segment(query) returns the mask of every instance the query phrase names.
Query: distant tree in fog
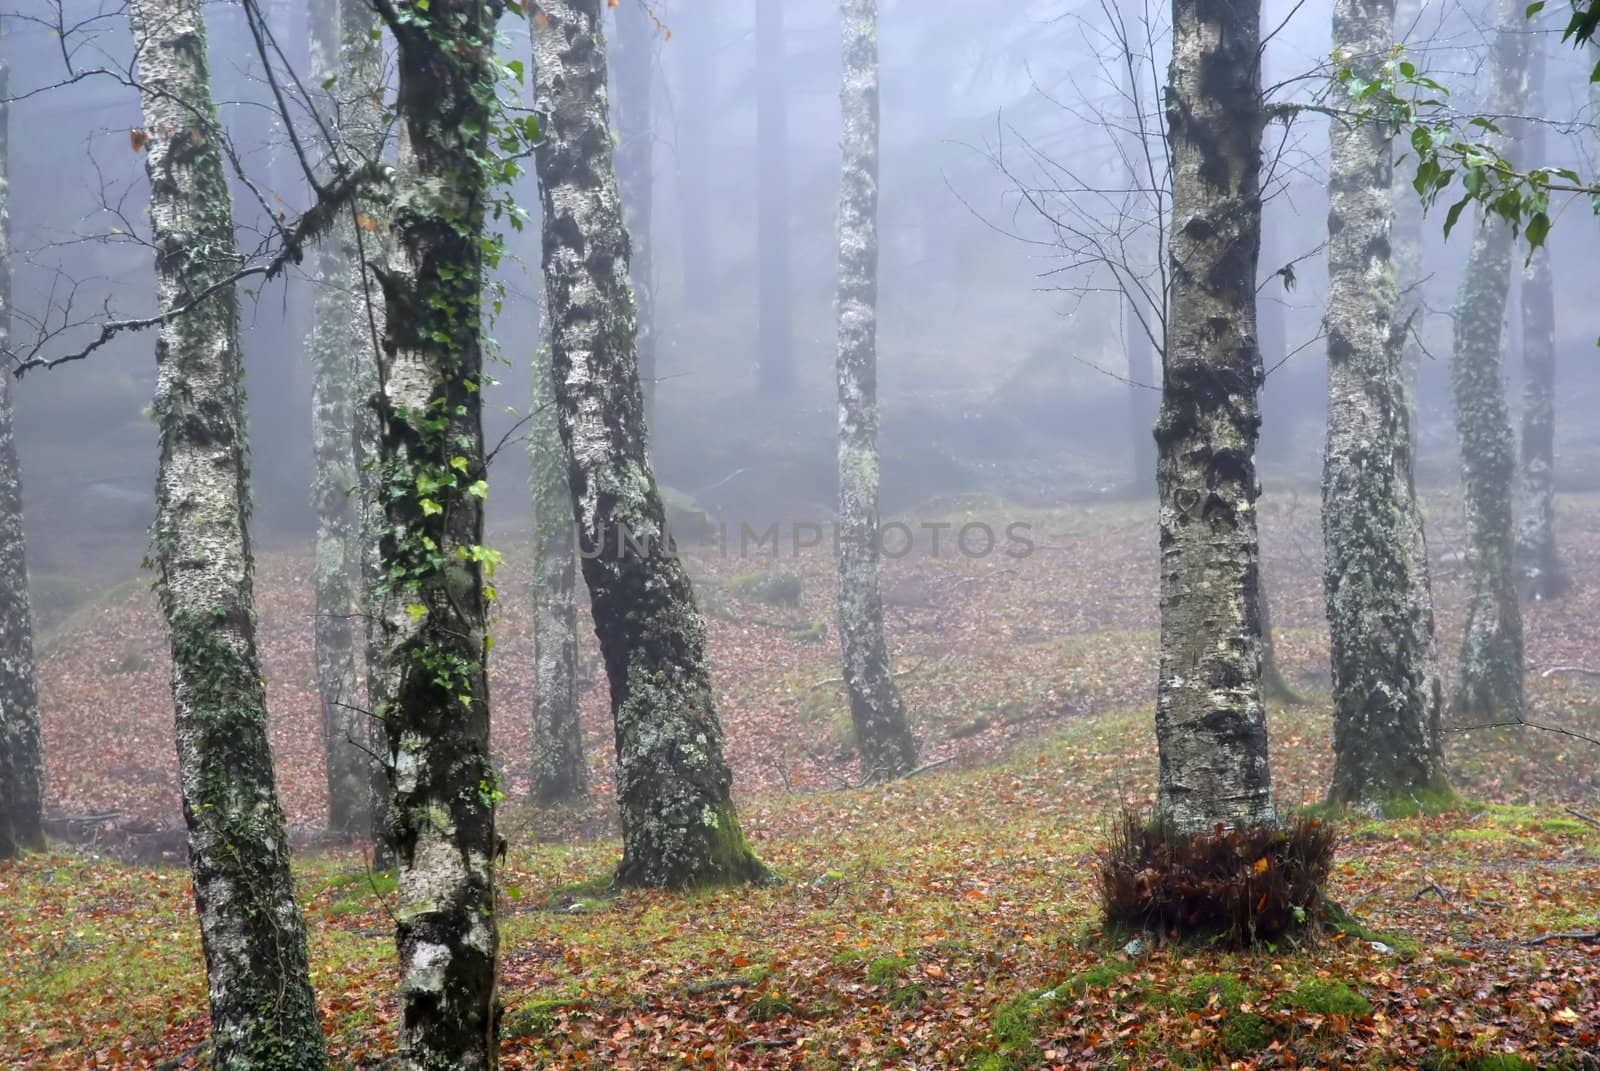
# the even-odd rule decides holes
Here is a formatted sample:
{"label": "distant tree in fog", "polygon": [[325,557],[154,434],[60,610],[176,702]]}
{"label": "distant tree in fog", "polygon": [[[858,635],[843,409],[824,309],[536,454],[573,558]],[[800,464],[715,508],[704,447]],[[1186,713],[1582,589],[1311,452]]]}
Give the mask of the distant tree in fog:
{"label": "distant tree in fog", "polygon": [[844,676],[864,781],[877,782],[900,776],[915,768],[916,751],[903,704],[892,674],[884,632],[879,573],[878,491],[879,480],[876,328],[878,291],[879,91],[876,0],[841,0],[843,59],[841,98],[842,121],[842,175],[838,226],[837,375],[839,406],[838,473],[839,485],[839,622]]}
{"label": "distant tree in fog", "polygon": [[[1556,357],[1553,277],[1547,244],[1542,243],[1530,252],[1522,271],[1520,300],[1523,383],[1517,505],[1520,512],[1514,546],[1515,567],[1525,592],[1536,600],[1562,595],[1571,584],[1558,552],[1555,535],[1555,458],[1554,453]],[[1525,44],[1527,55],[1523,112],[1537,118],[1546,108],[1546,34],[1531,31]],[[1519,122],[1512,157],[1520,167],[1541,166],[1545,156],[1544,124],[1538,120]]]}
{"label": "distant tree in fog", "polygon": [[[22,848],[41,849],[45,846],[42,822],[43,765],[38,703],[35,681],[32,610],[29,597],[22,516],[21,476],[13,433],[13,377],[9,368],[0,367],[0,859],[9,858]],[[4,98],[7,91],[7,72],[0,54],[0,349],[7,349],[11,318],[11,268],[9,234],[9,110]]]}
{"label": "distant tree in fog", "polygon": [[145,163],[150,183],[149,210],[161,308],[174,308],[194,295],[208,295],[161,326],[156,348],[158,376],[154,410],[161,443],[154,542],[158,594],[169,627],[180,785],[189,838],[190,865],[209,979],[213,1066],[220,1068],[323,1067],[324,1043],[309,975],[304,925],[294,895],[284,817],[275,790],[262,669],[256,643],[238,311],[231,277],[237,262],[231,205],[222,162],[222,132],[210,91],[204,20],[197,0],[133,0],[129,7],[143,115]]}
{"label": "distant tree in fog", "polygon": [[617,171],[630,239],[630,266],[636,306],[638,362],[647,418],[652,413],[656,386],[655,303],[653,268],[654,119],[653,98],[657,35],[655,15],[639,0],[630,0],[615,7],[616,28],[614,76],[616,87]]}
{"label": "distant tree in fog", "polygon": [[712,233],[707,214],[711,195],[710,175],[712,164],[709,134],[716,121],[719,27],[723,24],[717,0],[691,0],[672,10],[673,42],[666,54],[674,61],[676,92],[675,163],[677,168],[679,248],[682,260],[683,296],[687,306],[702,311],[710,304],[717,284]]}
{"label": "distant tree in fog", "polygon": [[[367,720],[358,695],[356,628],[360,603],[354,581],[360,576],[362,553],[358,467],[353,410],[358,403],[351,329],[365,300],[351,285],[353,265],[358,259],[354,220],[344,212],[313,254],[313,273],[316,286],[310,352],[313,368],[313,480],[311,497],[318,521],[313,570],[315,600],[314,661],[322,715],[329,830],[345,835],[367,831],[370,805]],[[311,75],[318,85],[328,84],[334,99],[347,93],[342,79],[341,46],[345,33],[340,9],[357,5],[357,0],[345,0],[311,10]]]}
{"label": "distant tree in fog", "polygon": [[786,396],[794,381],[791,271],[790,266],[787,39],[785,33],[784,0],[755,0],[757,147],[757,262],[758,315],[757,366],[759,392],[768,399]]}
{"label": "distant tree in fog", "polygon": [[[1508,294],[1513,235],[1509,223],[1494,213],[1481,214],[1457,298],[1450,375],[1462,464],[1471,587],[1452,706],[1460,714],[1516,719],[1523,708],[1523,630],[1514,577],[1512,498],[1515,452],[1502,379],[1502,329]],[[1498,115],[1522,114],[1528,78],[1524,6],[1519,0],[1499,0],[1493,40],[1492,84],[1488,111]]]}
{"label": "distant tree in fog", "polygon": [[1171,297],[1160,416],[1157,425],[1161,566],[1160,597],[1161,636],[1156,721],[1160,765],[1158,810],[1181,831],[1274,823],[1261,671],[1255,459],[1263,365],[1255,335],[1256,271],[1260,241],[1260,139],[1263,117],[1260,75],[1260,8],[1252,1],[1217,8],[1194,0],[1173,0],[1173,53],[1166,92],[1172,172]]}
{"label": "distant tree in fog", "polygon": [[649,459],[635,339],[635,317],[628,277],[628,245],[614,166],[606,103],[606,63],[600,0],[544,0],[533,33],[536,108],[550,119],[536,154],[543,210],[543,263],[550,321],[557,414],[572,486],[572,504],[599,647],[607,669],[615,734],[624,857],[615,878],[622,885],[681,887],[765,880],[768,874],[743,837],[733,800],[705,647],[705,631],[683,563],[666,544],[663,507]]}
{"label": "distant tree in fog", "polygon": [[545,803],[579,800],[587,794],[587,770],[583,753],[577,690],[577,653],[576,549],[567,459],[560,440],[549,344],[540,344],[533,355],[529,448],[533,513],[533,632],[535,669],[531,750],[532,796]]}
{"label": "distant tree in fog", "polygon": [[[1329,799],[1381,815],[1389,803],[1421,791],[1447,791],[1440,730],[1442,699],[1435,652],[1433,607],[1421,508],[1414,488],[1411,419],[1403,351],[1410,323],[1396,318],[1398,294],[1389,243],[1393,168],[1390,131],[1375,119],[1333,119],[1328,230],[1329,287],[1326,313],[1328,397],[1321,512],[1324,538],[1324,586],[1332,665],[1335,765]],[[1394,40],[1394,0],[1335,0],[1332,24],[1334,50],[1362,80],[1375,77]]]}

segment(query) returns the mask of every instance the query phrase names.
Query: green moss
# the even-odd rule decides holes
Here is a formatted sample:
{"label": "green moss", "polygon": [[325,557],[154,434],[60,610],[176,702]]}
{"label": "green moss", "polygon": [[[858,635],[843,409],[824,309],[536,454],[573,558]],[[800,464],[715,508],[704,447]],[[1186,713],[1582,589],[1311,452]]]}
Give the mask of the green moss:
{"label": "green moss", "polygon": [[1398,933],[1384,933],[1373,930],[1362,923],[1337,903],[1329,901],[1324,904],[1320,922],[1328,931],[1347,940],[1381,943],[1391,949],[1396,956],[1405,962],[1415,958],[1421,951],[1421,945],[1417,940]]}
{"label": "green moss", "polygon": [[786,570],[775,570],[770,572],[754,572],[733,577],[727,583],[728,589],[738,598],[768,605],[795,607],[799,605],[803,589],[803,580],[799,573]]}
{"label": "green moss", "polygon": [[1371,1003],[1361,994],[1341,980],[1312,978],[1303,981],[1286,997],[1286,1003],[1292,1007],[1319,1015],[1341,1015],[1354,1018],[1365,1017],[1371,1013]]}
{"label": "green moss", "polygon": [[1505,830],[1496,828],[1464,828],[1450,831],[1448,835],[1451,840],[1469,843],[1485,843],[1506,842],[1520,839]]}
{"label": "green moss", "polygon": [[1444,814],[1460,809],[1467,803],[1448,783],[1441,780],[1435,784],[1415,788],[1389,798],[1380,804],[1382,815],[1388,819],[1401,819]]}
{"label": "green moss", "polygon": [[1250,990],[1241,980],[1231,975],[1207,973],[1198,975],[1191,979],[1181,991],[1168,999],[1175,1005],[1185,1011],[1201,1011],[1209,1007],[1231,1010],[1236,1009],[1250,998]]}
{"label": "green moss", "polygon": [[1107,988],[1116,982],[1126,972],[1126,965],[1118,961],[1108,961],[1103,964],[1073,975],[1068,978],[1057,988],[1058,992],[1071,996],[1077,996],[1088,990]]}
{"label": "green moss", "polygon": [[1242,1057],[1267,1047],[1272,1042],[1272,1028],[1260,1015],[1253,1012],[1232,1012],[1224,1019],[1219,1030],[1219,1037],[1226,1052],[1232,1057]]}
{"label": "green moss", "polygon": [[882,956],[870,962],[866,970],[866,979],[869,984],[876,986],[891,986],[897,983],[907,969],[915,963],[911,958],[902,956]]}
{"label": "green moss", "polygon": [[765,1022],[779,1017],[796,1015],[799,1011],[798,1007],[792,999],[779,988],[772,987],[765,990],[748,1008],[752,1021]]}
{"label": "green moss", "polygon": [[1576,820],[1560,818],[1551,818],[1539,822],[1538,827],[1541,832],[1553,834],[1568,835],[1584,835],[1590,832],[1590,827]]}

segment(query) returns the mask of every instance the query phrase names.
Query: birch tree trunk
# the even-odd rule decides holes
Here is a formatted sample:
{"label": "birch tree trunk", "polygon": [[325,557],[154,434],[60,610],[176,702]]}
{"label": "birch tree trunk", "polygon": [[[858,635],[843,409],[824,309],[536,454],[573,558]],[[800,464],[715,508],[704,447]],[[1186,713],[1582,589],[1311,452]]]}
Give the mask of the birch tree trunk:
{"label": "birch tree trunk", "polygon": [[577,637],[576,558],[570,484],[558,424],[549,345],[539,345],[533,360],[533,392],[529,445],[534,521],[534,650],[535,670],[532,739],[532,797],[543,804],[583,799],[588,788],[579,717],[576,663]]}
{"label": "birch tree trunk", "polygon": [[[324,1045],[308,970],[305,933],[293,890],[284,817],[276,794],[254,611],[238,313],[233,286],[224,286],[193,310],[162,325],[155,348],[158,371],[154,410],[161,438],[154,545],[160,600],[169,629],[181,794],[188,831],[190,864],[209,981],[214,1066],[223,1069],[319,1068],[325,1065]],[[204,23],[196,0],[133,0],[129,7],[143,115],[159,308],[175,308],[227,277],[238,266],[229,196],[221,159],[221,131],[210,92]]]}
{"label": "birch tree trunk", "polygon": [[497,1065],[496,924],[494,886],[496,775],[490,757],[490,711],[486,677],[488,604],[485,584],[495,556],[482,544],[487,473],[482,432],[484,235],[495,83],[492,55],[499,4],[477,0],[408,0],[390,25],[397,43],[399,171],[388,254],[379,278],[384,291],[385,333],[379,365],[380,489],[386,525],[380,543],[384,577],[380,695],[392,795],[388,820],[398,864],[396,935],[400,965],[400,1058],[406,1069],[489,1069]]}
{"label": "birch tree trunk", "polygon": [[[1422,354],[1418,338],[1424,326],[1425,306],[1425,286],[1422,269],[1423,217],[1421,203],[1412,184],[1413,174],[1402,168],[1392,168],[1390,200],[1393,214],[1390,236],[1391,258],[1396,278],[1397,295],[1393,319],[1396,329],[1403,332],[1401,388],[1404,392],[1402,403],[1406,411],[1409,449],[1414,464],[1417,456],[1418,394]],[[1416,29],[1423,0],[1395,0],[1392,42],[1406,42]],[[1424,61],[1422,57],[1410,56],[1421,70]]]}
{"label": "birch tree trunk", "polygon": [[[1457,714],[1473,718],[1514,719],[1521,716],[1523,699],[1523,631],[1513,572],[1512,488],[1515,465],[1514,446],[1502,380],[1501,351],[1513,240],[1506,222],[1491,215],[1481,216],[1464,272],[1455,313],[1454,346],[1450,369],[1461,458],[1472,584],[1452,706]],[[1522,9],[1518,0],[1500,0],[1495,34],[1493,83],[1489,112],[1502,115],[1519,113],[1526,80]]]}
{"label": "birch tree trunk", "polygon": [[841,91],[842,125],[842,173],[838,233],[839,262],[836,313],[838,320],[837,380],[839,403],[839,616],[843,669],[864,782],[880,782],[907,774],[917,765],[915,744],[892,672],[884,635],[879,573],[878,510],[879,475],[876,331],[878,282],[879,89],[876,0],[842,0],[843,60]]}
{"label": "birch tree trunk", "polygon": [[[378,195],[358,196],[347,236],[352,255],[343,267],[351,300],[345,331],[352,395],[350,431],[356,483],[354,552],[348,558],[360,582],[357,603],[361,623],[362,661],[365,695],[367,813],[375,869],[393,869],[395,858],[388,820],[391,789],[384,757],[388,748],[380,712],[386,700],[383,691],[381,610],[383,569],[379,544],[386,524],[378,490],[380,465],[379,358],[385,327],[384,298],[373,272],[382,259],[389,236],[387,203]],[[375,162],[383,158],[386,136],[384,61],[378,18],[370,2],[340,2],[341,126],[339,134],[347,151],[358,161]]]}
{"label": "birch tree trunk", "polygon": [[550,120],[536,155],[543,207],[543,260],[552,336],[553,380],[584,573],[611,692],[624,855],[615,880],[624,885],[679,887],[761,880],[768,874],[745,842],[735,810],[706,658],[704,628],[682,563],[665,544],[663,509],[647,454],[647,437],[634,341],[634,311],[628,279],[628,243],[616,181],[607,117],[606,64],[600,0],[544,0],[533,34],[536,105]]}
{"label": "birch tree trunk", "polygon": [[625,3],[616,8],[616,72],[618,144],[616,150],[616,164],[631,246],[630,268],[636,307],[638,364],[647,421],[654,410],[656,372],[654,333],[653,239],[654,139],[652,97],[654,65],[655,22],[653,16],[639,3]]}
{"label": "birch tree trunk", "polygon": [[[1333,680],[1335,766],[1329,798],[1381,817],[1387,803],[1421,791],[1446,789],[1440,733],[1440,699],[1422,518],[1414,487],[1404,363],[1405,324],[1395,318],[1397,291],[1389,244],[1393,169],[1389,132],[1375,121],[1352,124],[1331,123],[1328,304],[1326,313],[1328,398],[1322,505],[1325,558],[1324,582]],[[1362,77],[1374,76],[1388,53],[1394,22],[1393,0],[1335,0],[1332,43]]]}
{"label": "birch tree trunk", "polygon": [[[0,861],[16,854],[19,849],[43,849],[43,764],[33,647],[33,629],[25,557],[21,479],[13,432],[13,377],[8,369],[0,369]],[[9,201],[8,72],[0,55],[0,352],[8,349],[11,314],[11,281],[9,235]]]}
{"label": "birch tree trunk", "polygon": [[1265,717],[1260,688],[1261,652],[1255,462],[1262,367],[1255,335],[1255,282],[1260,240],[1260,129],[1259,4],[1251,0],[1228,6],[1173,0],[1173,48],[1167,99],[1168,136],[1172,160],[1171,321],[1157,429],[1161,564],[1161,643],[1156,724],[1160,755],[1159,810],[1181,831],[1274,823]]}
{"label": "birch tree trunk", "polygon": [[[1535,599],[1557,597],[1571,586],[1558,552],[1555,536],[1554,462],[1556,356],[1553,281],[1548,246],[1541,243],[1524,266],[1520,294],[1523,380],[1518,493],[1520,512],[1514,550],[1517,573],[1527,594]],[[1536,117],[1544,111],[1546,68],[1544,36],[1528,35],[1525,114]],[[1545,166],[1545,126],[1536,120],[1518,123],[1517,155],[1523,168]]]}
{"label": "birch tree trunk", "polygon": [[757,247],[758,275],[758,387],[763,397],[776,398],[787,395],[794,381],[790,265],[789,179],[788,172],[787,45],[783,0],[755,0],[758,191]]}
{"label": "birch tree trunk", "polygon": [[[366,829],[370,821],[368,732],[358,693],[355,632],[357,593],[353,580],[360,573],[359,506],[353,420],[354,366],[349,346],[357,296],[350,286],[352,265],[357,258],[353,220],[343,213],[313,253],[315,292],[310,346],[313,367],[312,428],[314,468],[312,500],[318,519],[313,571],[315,595],[314,656],[322,714],[329,829],[346,836]],[[341,104],[341,8],[354,2],[345,0],[311,12],[311,67],[314,84],[334,83],[329,103]],[[340,116],[343,108],[334,107],[329,114]]]}

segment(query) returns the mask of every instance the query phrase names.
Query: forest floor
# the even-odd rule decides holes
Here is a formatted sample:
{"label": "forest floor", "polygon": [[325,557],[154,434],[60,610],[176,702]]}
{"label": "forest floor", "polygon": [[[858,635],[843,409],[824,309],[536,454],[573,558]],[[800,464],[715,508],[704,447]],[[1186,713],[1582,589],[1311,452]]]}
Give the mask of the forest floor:
{"label": "forest floor", "polygon": [[[1446,814],[1348,824],[1329,892],[1369,929],[1242,953],[1180,945],[1129,952],[1098,927],[1092,851],[1120,799],[1148,802],[1154,774],[1155,553],[1149,506],[1030,512],[976,501],[931,507],[916,520],[1031,524],[1034,554],[972,558],[926,546],[885,567],[889,630],[929,770],[891,787],[856,789],[836,674],[827,547],[778,563],[705,553],[694,556],[744,826],[760,854],[787,879],[777,888],[678,895],[605,892],[616,859],[604,690],[588,651],[584,713],[595,804],[562,812],[522,806],[530,662],[523,557],[509,537],[493,675],[497,748],[509,789],[502,931],[505,1067],[732,1068],[1406,1067],[1446,1070],[1600,1066],[1600,942],[1579,939],[1600,926],[1600,748],[1556,731],[1501,727],[1451,733],[1447,750],[1466,804]],[[149,594],[134,584],[70,619],[42,643],[41,683],[57,850],[0,868],[0,1067],[204,1067],[205,983],[182,851],[160,622]],[[358,849],[320,843],[323,808],[305,554],[271,554],[262,559],[257,588],[280,786],[301,848],[296,864],[326,1028],[336,1067],[384,1067],[394,1038],[393,878],[369,873]],[[1283,668],[1310,701],[1271,712],[1274,789],[1283,807],[1320,800],[1331,768],[1316,505],[1289,497],[1264,504],[1266,574]],[[1600,497],[1563,500],[1561,539],[1576,584],[1568,598],[1527,609],[1532,721],[1594,735],[1600,730],[1600,679],[1560,667],[1600,670]],[[1459,502],[1431,503],[1442,654],[1451,663],[1465,581],[1448,550],[1460,545]],[[748,573],[777,565],[803,575],[799,606],[769,606],[751,597]]]}

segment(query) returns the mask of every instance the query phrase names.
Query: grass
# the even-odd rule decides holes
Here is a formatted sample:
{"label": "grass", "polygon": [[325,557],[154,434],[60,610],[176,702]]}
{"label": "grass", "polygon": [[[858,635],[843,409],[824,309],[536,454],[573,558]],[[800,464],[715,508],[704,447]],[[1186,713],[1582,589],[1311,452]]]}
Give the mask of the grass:
{"label": "grass", "polygon": [[[1357,826],[1335,861],[1328,893],[1358,915],[1301,944],[1235,951],[1208,945],[1167,945],[1130,957],[1098,925],[1091,857],[1113,799],[1149,793],[1149,711],[1132,708],[1072,721],[982,770],[936,772],[879,789],[745,798],[742,818],[759,853],[789,879],[782,887],[677,895],[609,889],[615,841],[550,844],[519,837],[504,868],[500,927],[507,1068],[693,1067],[949,1067],[1012,1071],[1039,1066],[1207,1067],[1248,1060],[1275,1044],[1302,1063],[1338,1062],[1350,1043],[1375,1067],[1435,1048],[1441,1020],[1460,1042],[1444,1055],[1487,1060],[1513,1048],[1543,1066],[1576,1036],[1563,1014],[1596,1015],[1593,959],[1573,945],[1521,946],[1519,938],[1580,917],[1588,890],[1600,883],[1600,837],[1570,828],[1558,807],[1486,805]],[[118,1052],[128,1061],[181,1052],[204,1034],[205,985],[187,881],[182,870],[135,868],[56,852],[0,867],[7,940],[0,947],[0,1067],[82,1068],[86,1054]],[[336,1065],[378,1062],[394,1047],[392,876],[369,874],[357,856],[342,852],[296,860],[316,981]],[[1304,709],[1272,715],[1277,786],[1288,799],[1323,760],[1325,713]],[[1412,894],[1425,878],[1452,892],[1452,905]],[[1382,1012],[1386,1033],[1349,1027]]]}

